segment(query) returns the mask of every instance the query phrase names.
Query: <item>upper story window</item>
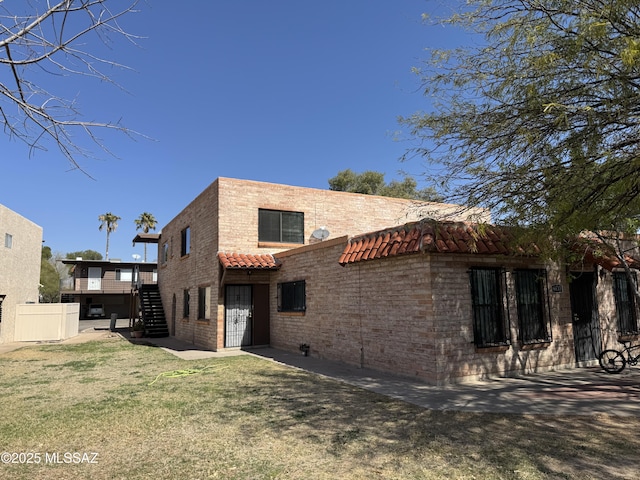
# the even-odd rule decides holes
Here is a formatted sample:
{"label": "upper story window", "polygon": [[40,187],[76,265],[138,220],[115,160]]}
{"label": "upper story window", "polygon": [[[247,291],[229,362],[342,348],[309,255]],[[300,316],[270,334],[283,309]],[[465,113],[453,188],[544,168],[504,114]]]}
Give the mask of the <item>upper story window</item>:
{"label": "upper story window", "polygon": [[133,277],[132,269],[116,269],[115,273],[116,279],[116,281],[124,281],[131,282]]}
{"label": "upper story window", "polygon": [[295,243],[304,244],[304,213],[300,212],[281,211],[275,210],[259,209],[259,241],[264,242],[289,243]]}
{"label": "upper story window", "polygon": [[12,248],[13,236],[10,234],[6,233],[5,236],[5,247],[8,248]]}
{"label": "upper story window", "polygon": [[190,252],[190,227],[187,227],[181,231],[181,256],[185,256],[189,254]]}

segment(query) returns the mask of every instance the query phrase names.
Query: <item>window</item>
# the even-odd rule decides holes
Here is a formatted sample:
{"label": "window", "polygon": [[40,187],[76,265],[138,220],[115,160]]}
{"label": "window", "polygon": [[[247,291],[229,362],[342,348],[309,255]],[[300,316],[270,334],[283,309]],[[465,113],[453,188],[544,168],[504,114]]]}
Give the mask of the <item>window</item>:
{"label": "window", "polygon": [[168,260],[168,257],[169,247],[168,243],[164,243],[162,246],[162,251],[161,262],[162,264],[166,264]]}
{"label": "window", "polygon": [[181,231],[181,256],[185,256],[189,254],[190,252],[190,227],[188,227]]}
{"label": "window", "polygon": [[184,289],[186,290],[183,290],[183,318],[188,318],[190,313],[190,307],[189,309],[190,299],[190,294],[188,289]]}
{"label": "window", "polygon": [[115,273],[116,275],[116,281],[124,281],[131,282],[133,277],[131,269],[116,269]]}
{"label": "window", "polygon": [[300,212],[293,212],[259,209],[259,241],[266,242],[289,243],[295,243],[304,244],[304,213]]}
{"label": "window", "polygon": [[278,311],[283,312],[304,312],[306,309],[306,288],[305,281],[297,281],[293,282],[281,283],[277,285],[278,305]]}
{"label": "window", "polygon": [[503,299],[504,271],[496,268],[471,268],[470,273],[470,278],[472,302],[474,329],[474,343],[479,347],[506,345],[510,343],[508,323],[505,316]]}
{"label": "window", "polygon": [[638,333],[638,327],[635,296],[633,289],[636,287],[629,282],[625,272],[613,272],[613,278],[614,292],[617,314],[619,332],[623,335],[630,334],[634,334]]}
{"label": "window", "polygon": [[5,247],[8,248],[12,248],[12,238],[13,238],[11,234],[6,233],[5,236]]}
{"label": "window", "polygon": [[198,290],[198,319],[210,320],[210,309],[211,287],[209,286],[205,287],[200,287]]}
{"label": "window", "polygon": [[549,342],[551,338],[549,334],[550,330],[547,320],[549,316],[545,314],[545,305],[549,305],[546,300],[546,270],[515,270],[514,274],[518,314],[519,332],[519,340],[525,344]]}

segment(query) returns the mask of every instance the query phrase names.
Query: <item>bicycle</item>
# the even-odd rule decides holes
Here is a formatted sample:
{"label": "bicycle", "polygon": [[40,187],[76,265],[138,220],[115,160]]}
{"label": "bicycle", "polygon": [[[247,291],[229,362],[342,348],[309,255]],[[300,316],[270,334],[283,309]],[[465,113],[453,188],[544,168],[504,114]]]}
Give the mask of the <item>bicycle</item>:
{"label": "bicycle", "polygon": [[621,343],[624,345],[624,349],[620,351],[613,349],[603,350],[599,357],[600,366],[608,373],[615,374],[622,372],[626,366],[626,365],[633,366],[637,365],[640,360],[640,345],[629,346],[631,342],[626,342],[622,341]]}

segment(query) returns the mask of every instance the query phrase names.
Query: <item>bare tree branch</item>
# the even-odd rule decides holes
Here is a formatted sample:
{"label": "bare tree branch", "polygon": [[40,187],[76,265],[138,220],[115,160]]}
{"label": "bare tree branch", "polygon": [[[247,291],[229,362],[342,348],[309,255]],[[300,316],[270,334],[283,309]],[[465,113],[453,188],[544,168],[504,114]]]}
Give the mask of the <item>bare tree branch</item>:
{"label": "bare tree branch", "polygon": [[54,76],[73,76],[94,78],[120,86],[102,68],[128,69],[123,64],[89,51],[90,40],[98,40],[107,47],[111,42],[111,36],[115,35],[135,45],[139,37],[126,32],[118,22],[125,15],[135,12],[139,0],[130,0],[124,4],[115,0],[63,0],[54,4],[44,0],[33,0],[20,5],[8,4],[0,0],[0,50],[6,54],[0,56],[0,73],[4,65],[9,71],[15,87],[0,79],[0,120],[3,124],[5,133],[26,143],[32,152],[37,149],[45,150],[49,140],[53,142],[74,168],[83,170],[78,162],[78,157],[92,157],[91,152],[82,147],[74,134],[79,131],[102,151],[112,154],[96,132],[100,130],[116,130],[128,135],[140,135],[117,122],[98,122],[84,120],[74,100],[52,93],[51,88],[42,87],[36,80],[44,72]]}

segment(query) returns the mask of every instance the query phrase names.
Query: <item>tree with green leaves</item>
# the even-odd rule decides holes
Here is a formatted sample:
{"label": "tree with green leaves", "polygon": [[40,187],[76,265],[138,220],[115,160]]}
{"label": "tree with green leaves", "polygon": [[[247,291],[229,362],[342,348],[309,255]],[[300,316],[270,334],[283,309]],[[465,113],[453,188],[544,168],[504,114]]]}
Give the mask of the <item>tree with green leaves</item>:
{"label": "tree with green leaves", "polygon": [[85,251],[68,252],[65,257],[67,259],[74,259],[81,258],[84,260],[102,260],[102,254],[96,251],[92,250],[83,250]]}
{"label": "tree with green leaves", "polygon": [[349,169],[341,170],[335,177],[330,178],[328,182],[330,190],[383,196],[435,202],[442,201],[442,197],[439,196],[433,188],[417,189],[417,181],[409,176],[405,176],[402,182],[394,180],[387,184],[384,179],[384,173],[372,171],[365,171],[359,174]]}
{"label": "tree with green leaves", "polygon": [[[144,234],[148,234],[150,230],[155,230],[156,228],[157,222],[152,213],[144,212],[136,219],[134,221],[136,225],[136,230],[142,230]],[[147,260],[147,245],[148,244],[144,243],[144,262],[148,261]]]}
{"label": "tree with green leaves", "polygon": [[435,22],[441,27],[465,29],[477,35],[476,40],[465,47],[449,50],[433,50],[429,59],[417,70],[426,96],[433,101],[429,109],[400,120],[420,142],[420,146],[406,154],[406,159],[416,154],[426,159],[430,173],[425,176],[449,201],[491,209],[497,221],[527,227],[528,232],[541,232],[540,238],[565,239],[586,231],[607,231],[635,233],[639,224],[640,200],[640,4],[634,0],[492,0],[469,0],[461,12]]}
{"label": "tree with green leaves", "polygon": [[52,261],[53,257],[50,246],[43,246],[41,254],[40,282],[39,290],[41,303],[50,303],[59,301],[60,295],[60,277]]}
{"label": "tree with green leaves", "polygon": [[99,231],[106,230],[106,243],[105,260],[109,260],[109,244],[110,234],[116,230],[118,225],[117,221],[121,220],[121,217],[115,215],[110,212],[98,216],[100,222]]}

